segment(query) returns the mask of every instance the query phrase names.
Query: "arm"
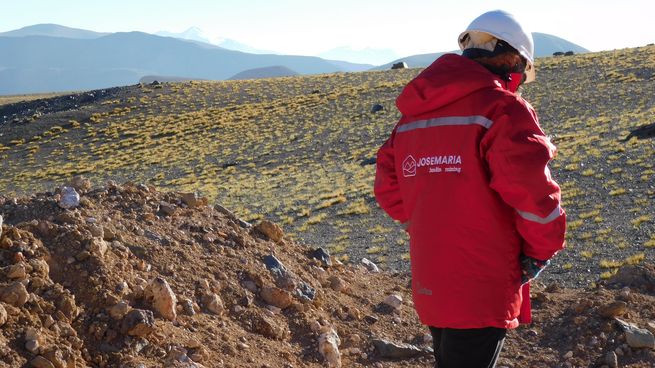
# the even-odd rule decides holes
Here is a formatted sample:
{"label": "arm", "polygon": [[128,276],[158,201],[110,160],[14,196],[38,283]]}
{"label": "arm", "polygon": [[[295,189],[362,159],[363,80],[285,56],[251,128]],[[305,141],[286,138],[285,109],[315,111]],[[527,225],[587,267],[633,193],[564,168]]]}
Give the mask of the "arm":
{"label": "arm", "polygon": [[560,189],[556,182],[552,180],[547,164],[554,156],[556,150],[539,126],[535,113],[526,105],[515,103],[507,107],[506,113],[496,120],[483,140],[483,147],[491,176],[490,186],[500,195],[504,202],[515,210],[515,226],[524,241],[522,252],[525,256],[545,262],[564,247],[566,220],[565,212],[560,205]]}
{"label": "arm", "polygon": [[405,224],[408,220],[403,207],[403,203],[400,191],[397,174],[395,168],[395,156],[393,144],[395,136],[395,128],[391,136],[380,148],[377,153],[376,166],[376,175],[374,187],[374,191],[376,199],[382,209],[392,218]]}

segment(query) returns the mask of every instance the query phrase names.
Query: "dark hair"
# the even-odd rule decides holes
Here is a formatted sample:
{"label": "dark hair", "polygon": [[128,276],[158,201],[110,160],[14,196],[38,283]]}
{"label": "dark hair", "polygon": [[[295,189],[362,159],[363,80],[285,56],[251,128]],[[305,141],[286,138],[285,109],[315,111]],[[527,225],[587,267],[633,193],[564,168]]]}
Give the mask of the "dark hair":
{"label": "dark hair", "polygon": [[[493,73],[502,77],[503,79],[508,80],[510,73],[524,73],[528,61],[513,47],[506,42],[499,39],[493,51],[479,48],[470,48],[463,50],[462,55],[463,56],[477,61]],[[506,53],[511,53],[520,56],[522,63],[513,66],[507,65],[491,65],[477,59],[490,58]],[[468,34],[461,39],[465,41]]]}

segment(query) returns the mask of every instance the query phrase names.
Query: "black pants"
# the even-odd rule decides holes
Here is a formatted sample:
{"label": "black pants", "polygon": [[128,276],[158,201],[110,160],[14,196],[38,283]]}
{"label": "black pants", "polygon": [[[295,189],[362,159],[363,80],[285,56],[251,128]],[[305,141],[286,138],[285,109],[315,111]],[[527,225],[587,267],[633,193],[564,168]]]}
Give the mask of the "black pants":
{"label": "black pants", "polygon": [[497,328],[461,329],[440,328],[430,327],[430,331],[433,337],[434,352],[436,363],[435,368],[494,368],[500,354],[506,333],[506,329]]}

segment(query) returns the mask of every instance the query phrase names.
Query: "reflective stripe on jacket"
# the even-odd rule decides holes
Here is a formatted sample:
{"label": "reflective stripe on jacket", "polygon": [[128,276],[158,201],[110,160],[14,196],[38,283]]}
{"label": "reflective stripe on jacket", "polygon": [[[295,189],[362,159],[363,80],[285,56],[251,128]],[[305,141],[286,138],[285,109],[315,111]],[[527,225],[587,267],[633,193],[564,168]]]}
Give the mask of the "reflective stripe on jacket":
{"label": "reflective stripe on jacket", "polygon": [[[511,328],[518,326],[523,297],[520,282],[519,254],[524,254],[540,260],[548,260],[564,246],[565,212],[560,206],[560,189],[552,179],[547,165],[555,153],[555,148],[541,129],[534,109],[519,96],[506,90],[504,81],[474,61],[454,54],[448,54],[439,58],[406,86],[396,102],[402,116],[388,140],[378,151],[375,193],[378,203],[395,220],[409,223],[412,282],[415,306],[422,323],[437,327],[460,328],[498,327]],[[524,313],[529,314],[529,303],[524,303]]]}

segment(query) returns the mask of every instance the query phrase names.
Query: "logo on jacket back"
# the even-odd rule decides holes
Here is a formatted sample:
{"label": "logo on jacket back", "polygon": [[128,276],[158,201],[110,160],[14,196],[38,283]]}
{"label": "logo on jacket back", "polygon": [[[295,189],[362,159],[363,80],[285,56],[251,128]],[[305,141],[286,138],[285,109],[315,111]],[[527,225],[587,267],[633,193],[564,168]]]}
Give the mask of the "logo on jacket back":
{"label": "logo on jacket back", "polygon": [[413,157],[412,155],[408,155],[402,164],[403,176],[406,177],[412,177],[416,175],[416,171],[417,165],[416,161]]}

